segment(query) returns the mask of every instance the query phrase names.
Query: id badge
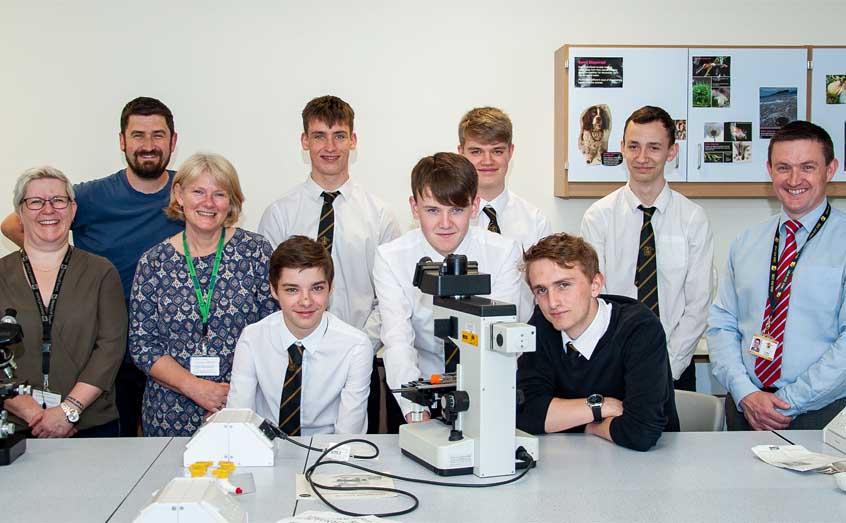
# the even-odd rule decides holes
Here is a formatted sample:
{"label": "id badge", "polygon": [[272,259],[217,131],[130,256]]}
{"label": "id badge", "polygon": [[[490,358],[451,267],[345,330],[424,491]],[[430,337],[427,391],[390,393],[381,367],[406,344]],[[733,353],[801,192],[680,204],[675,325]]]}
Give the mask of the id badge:
{"label": "id badge", "polygon": [[774,359],[778,343],[776,340],[766,335],[760,334],[753,335],[753,337],[749,352],[753,355],[771,361]]}
{"label": "id badge", "polygon": [[220,376],[220,357],[216,356],[192,356],[190,360],[190,373],[198,377],[207,376]]}
{"label": "id badge", "polygon": [[34,400],[40,405],[46,405],[47,408],[51,408],[60,405],[62,399],[61,395],[48,391],[33,389],[31,393]]}

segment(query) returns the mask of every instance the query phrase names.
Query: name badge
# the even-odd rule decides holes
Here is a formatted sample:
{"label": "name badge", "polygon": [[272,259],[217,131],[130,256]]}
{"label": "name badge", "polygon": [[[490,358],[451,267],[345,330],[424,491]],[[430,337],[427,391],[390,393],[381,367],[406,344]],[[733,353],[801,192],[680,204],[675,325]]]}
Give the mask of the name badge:
{"label": "name badge", "polygon": [[40,405],[46,404],[46,408],[51,408],[56,407],[60,404],[62,399],[61,395],[52,392],[33,389],[31,394],[34,400]]}
{"label": "name badge", "polygon": [[212,357],[206,356],[192,356],[190,360],[190,372],[196,376],[220,376],[220,357],[216,356]]}
{"label": "name badge", "polygon": [[778,342],[774,339],[768,336],[761,334],[755,334],[753,337],[749,352],[754,355],[770,361],[774,359],[776,350],[778,346]]}

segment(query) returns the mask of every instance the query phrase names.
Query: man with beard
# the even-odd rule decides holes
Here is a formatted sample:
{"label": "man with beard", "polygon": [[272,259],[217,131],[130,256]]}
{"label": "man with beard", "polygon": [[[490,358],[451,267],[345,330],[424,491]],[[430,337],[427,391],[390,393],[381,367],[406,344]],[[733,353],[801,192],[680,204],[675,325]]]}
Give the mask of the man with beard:
{"label": "man with beard", "polygon": [[[169,203],[171,182],[175,172],[166,169],[177,140],[172,113],[169,108],[156,98],[140,97],[129,102],[123,109],[120,120],[119,144],[126,157],[127,167],[109,176],[75,185],[77,212],[71,227],[75,246],[106,258],[118,269],[124,290],[124,295],[128,298],[138,259],[149,248],[180,231],[183,225],[166,217],[163,210]],[[126,356],[115,381],[117,407],[119,412],[121,436],[136,436],[146,378]],[[17,214],[13,213],[5,218],[0,229],[4,235],[19,246],[23,245],[23,232]]]}

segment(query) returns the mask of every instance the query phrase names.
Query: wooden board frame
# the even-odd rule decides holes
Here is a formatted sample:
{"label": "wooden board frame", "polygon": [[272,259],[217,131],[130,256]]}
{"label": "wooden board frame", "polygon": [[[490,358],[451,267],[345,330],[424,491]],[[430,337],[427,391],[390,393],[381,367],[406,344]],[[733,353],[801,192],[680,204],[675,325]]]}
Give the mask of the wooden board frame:
{"label": "wooden board frame", "polygon": [[[836,48],[840,46],[767,46],[737,45],[621,45],[599,44],[565,44],[556,51],[554,57],[554,111],[554,195],[563,198],[601,198],[625,184],[625,182],[568,182],[567,164],[569,72],[567,66],[570,49],[586,47],[618,49],[637,48],[725,48],[748,49],[806,49],[809,63],[811,62],[814,48]],[[776,198],[770,182],[677,182],[669,184],[673,189],[690,198]],[[833,197],[846,197],[846,182],[830,182],[827,188],[827,195]],[[808,119],[812,119],[811,106],[811,97],[813,92],[811,82],[812,70],[808,69],[807,73],[806,114]]]}

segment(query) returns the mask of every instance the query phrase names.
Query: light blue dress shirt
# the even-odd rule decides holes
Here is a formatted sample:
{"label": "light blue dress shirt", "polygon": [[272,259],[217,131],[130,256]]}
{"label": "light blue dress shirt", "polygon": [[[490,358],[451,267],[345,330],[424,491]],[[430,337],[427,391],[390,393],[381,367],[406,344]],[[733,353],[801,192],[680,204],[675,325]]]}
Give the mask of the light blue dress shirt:
{"label": "light blue dress shirt", "polygon": [[[819,409],[846,395],[846,308],[844,304],[844,283],[846,279],[846,214],[833,208],[825,224],[803,250],[792,279],[790,300],[784,334],[781,376],[773,385],[779,389],[776,395],[792,406],[778,412],[792,416]],[[783,212],[743,232],[732,244],[726,269],[722,277],[717,298],[710,310],[707,334],[710,358],[714,376],[732,395],[740,410],[740,400],[763,386],[754,373],[755,358],[748,350],[754,335],[760,333],[768,292],[770,259],[776,227],[780,228],[780,249],[784,248],[786,235],[784,223],[790,218]],[[824,211],[827,200],[800,219],[802,226],[796,233],[797,249],[803,249],[811,230]]]}

